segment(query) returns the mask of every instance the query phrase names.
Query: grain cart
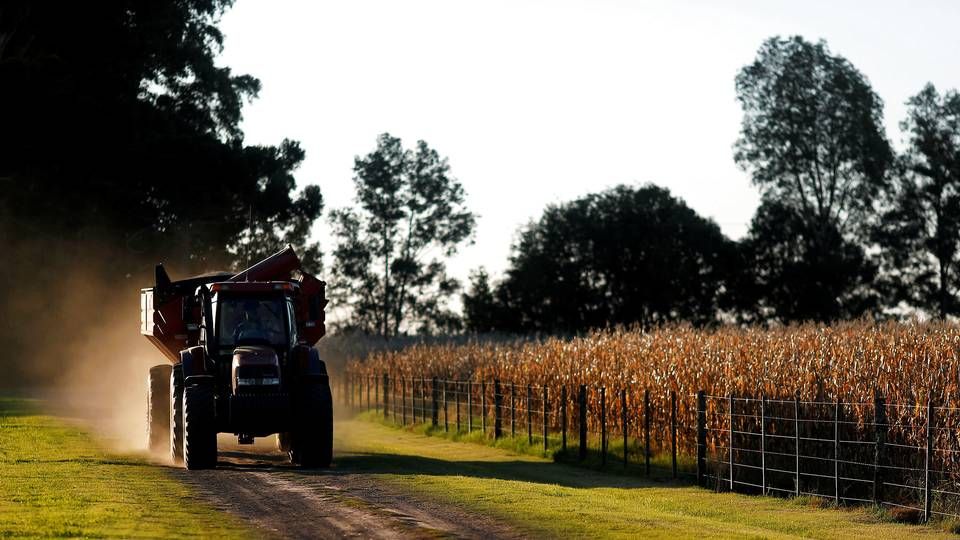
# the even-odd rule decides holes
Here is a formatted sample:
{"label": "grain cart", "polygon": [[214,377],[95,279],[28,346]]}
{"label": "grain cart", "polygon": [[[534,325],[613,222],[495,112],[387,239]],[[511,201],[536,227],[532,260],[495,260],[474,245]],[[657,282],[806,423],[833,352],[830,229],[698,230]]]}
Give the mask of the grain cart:
{"label": "grain cart", "polygon": [[326,367],[313,346],[324,334],[325,283],[305,271],[290,246],[235,275],[218,272],[172,282],[162,264],[156,267],[156,286],[141,290],[141,333],[163,353],[168,362],[150,368],[148,377],[147,436],[151,451],[169,450],[175,463],[183,463],[187,469],[214,468],[217,462],[217,433],[236,434],[239,444],[252,444],[255,438],[278,433],[278,447],[289,455],[291,462],[303,467],[327,467],[332,460],[332,398]]}

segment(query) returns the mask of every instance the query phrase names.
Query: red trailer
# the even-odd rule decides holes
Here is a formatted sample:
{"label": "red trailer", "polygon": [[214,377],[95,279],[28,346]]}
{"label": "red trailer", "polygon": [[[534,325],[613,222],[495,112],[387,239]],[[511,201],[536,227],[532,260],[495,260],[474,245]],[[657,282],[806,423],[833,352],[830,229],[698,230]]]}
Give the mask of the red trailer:
{"label": "red trailer", "polygon": [[156,267],[156,286],[141,290],[141,331],[163,354],[168,362],[151,368],[148,377],[147,431],[149,447],[156,452],[168,446],[174,462],[183,462],[188,469],[212,468],[217,462],[217,432],[234,433],[241,444],[252,443],[255,438],[278,433],[278,443],[294,463],[306,467],[328,467],[332,458],[332,401],[326,367],[313,346],[324,334],[325,283],[306,272],[290,246],[235,275],[219,272],[172,282],[161,264]]}

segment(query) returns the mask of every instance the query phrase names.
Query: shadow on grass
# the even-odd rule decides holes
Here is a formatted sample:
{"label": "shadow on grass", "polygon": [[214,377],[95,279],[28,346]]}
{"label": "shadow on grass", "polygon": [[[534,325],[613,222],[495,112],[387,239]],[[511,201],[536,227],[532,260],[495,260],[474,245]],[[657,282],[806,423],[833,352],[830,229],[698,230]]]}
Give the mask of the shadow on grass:
{"label": "shadow on grass", "polygon": [[36,399],[16,397],[0,397],[0,418],[5,417],[13,417],[28,416],[40,414],[40,401]]}

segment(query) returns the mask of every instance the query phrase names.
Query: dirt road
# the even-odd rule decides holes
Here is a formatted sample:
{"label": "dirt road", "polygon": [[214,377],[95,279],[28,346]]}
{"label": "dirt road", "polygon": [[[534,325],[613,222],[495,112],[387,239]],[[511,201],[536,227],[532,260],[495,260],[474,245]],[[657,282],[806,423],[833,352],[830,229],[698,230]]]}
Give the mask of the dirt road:
{"label": "dirt road", "polygon": [[351,537],[384,539],[453,537],[466,538],[518,538],[523,535],[492,518],[473,514],[445,504],[419,499],[378,482],[376,471],[351,469],[349,446],[341,442],[333,468],[322,471],[302,471],[289,465],[284,456],[272,449],[268,439],[255,446],[239,446],[222,436],[220,444],[220,459],[217,470],[201,471],[170,470],[174,476],[197,490],[202,497],[221,509],[238,515],[264,532],[286,538],[338,538]]}

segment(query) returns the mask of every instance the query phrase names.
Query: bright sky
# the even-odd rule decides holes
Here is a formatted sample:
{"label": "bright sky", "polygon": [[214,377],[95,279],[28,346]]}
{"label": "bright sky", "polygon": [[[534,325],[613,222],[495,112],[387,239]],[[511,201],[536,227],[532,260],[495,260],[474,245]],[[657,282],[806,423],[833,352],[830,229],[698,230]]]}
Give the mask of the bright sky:
{"label": "bright sky", "polygon": [[[960,2],[847,1],[633,1],[427,1],[357,0],[332,2],[238,0],[221,22],[226,38],[222,62],[236,72],[256,75],[264,85],[259,99],[245,108],[243,126],[248,144],[277,144],[285,137],[300,140],[308,155],[297,175],[298,184],[320,184],[328,210],[352,204],[352,159],[374,149],[376,135],[388,131],[409,146],[421,138],[449,159],[453,173],[466,188],[469,207],[480,215],[474,243],[448,264],[451,272],[465,281],[469,270],[483,264],[496,275],[504,269],[517,227],[539,216],[546,206],[619,184],[655,183],[668,188],[702,215],[714,219],[730,238],[743,236],[758,202],[757,191],[733,162],[732,149],[742,116],[733,90],[736,72],[751,61],[765,37],[799,34],[811,40],[825,38],[833,52],[844,56],[863,72],[886,104],[886,129],[893,143],[899,144],[904,101],[930,80],[940,89],[960,87],[960,31]],[[315,229],[325,252],[332,247],[326,219]]]}

